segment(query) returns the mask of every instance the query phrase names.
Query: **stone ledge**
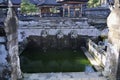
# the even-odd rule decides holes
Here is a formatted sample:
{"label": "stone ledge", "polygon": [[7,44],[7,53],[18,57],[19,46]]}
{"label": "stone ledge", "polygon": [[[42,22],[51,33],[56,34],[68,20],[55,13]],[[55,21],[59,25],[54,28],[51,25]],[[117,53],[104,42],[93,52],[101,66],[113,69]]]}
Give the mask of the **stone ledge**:
{"label": "stone ledge", "polygon": [[22,80],[108,80],[104,77],[100,77],[99,74],[100,76],[100,72],[95,72],[86,74],[83,72],[71,72],[67,73],[69,72],[64,73],[60,72],[61,73],[34,73],[32,74],[24,73],[24,79]]}

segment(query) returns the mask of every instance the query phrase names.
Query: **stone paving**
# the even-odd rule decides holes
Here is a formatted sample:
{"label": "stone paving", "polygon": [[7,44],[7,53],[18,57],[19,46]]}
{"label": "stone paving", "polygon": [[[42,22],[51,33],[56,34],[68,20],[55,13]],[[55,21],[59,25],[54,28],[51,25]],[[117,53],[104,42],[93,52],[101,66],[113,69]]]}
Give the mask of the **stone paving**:
{"label": "stone paving", "polygon": [[24,73],[24,79],[22,80],[108,80],[104,77],[100,76],[100,72],[87,73],[83,72],[73,72],[69,73],[36,73],[30,74]]}

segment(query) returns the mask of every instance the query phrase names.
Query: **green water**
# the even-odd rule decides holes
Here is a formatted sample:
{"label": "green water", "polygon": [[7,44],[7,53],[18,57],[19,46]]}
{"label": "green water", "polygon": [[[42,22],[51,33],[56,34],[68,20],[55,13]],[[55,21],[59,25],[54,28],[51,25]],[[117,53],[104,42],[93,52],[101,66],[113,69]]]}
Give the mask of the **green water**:
{"label": "green water", "polygon": [[28,73],[33,73],[48,72],[81,72],[85,70],[85,66],[88,65],[90,65],[90,63],[82,51],[83,50],[78,50],[74,51],[70,49],[64,49],[60,50],[52,49],[48,50],[45,52],[41,51],[43,50],[37,49],[27,49],[20,55],[21,61],[21,68],[23,72]]}

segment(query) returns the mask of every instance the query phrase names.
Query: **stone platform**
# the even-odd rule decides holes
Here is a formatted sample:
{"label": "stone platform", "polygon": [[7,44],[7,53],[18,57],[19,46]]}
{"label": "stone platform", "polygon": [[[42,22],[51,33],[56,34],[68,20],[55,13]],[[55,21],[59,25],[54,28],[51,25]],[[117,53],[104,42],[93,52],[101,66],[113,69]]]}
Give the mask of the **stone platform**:
{"label": "stone platform", "polygon": [[86,72],[73,72],[69,73],[36,73],[30,74],[24,73],[24,79],[22,80],[108,80],[104,77],[102,76],[98,76],[100,75],[100,72],[84,73]]}

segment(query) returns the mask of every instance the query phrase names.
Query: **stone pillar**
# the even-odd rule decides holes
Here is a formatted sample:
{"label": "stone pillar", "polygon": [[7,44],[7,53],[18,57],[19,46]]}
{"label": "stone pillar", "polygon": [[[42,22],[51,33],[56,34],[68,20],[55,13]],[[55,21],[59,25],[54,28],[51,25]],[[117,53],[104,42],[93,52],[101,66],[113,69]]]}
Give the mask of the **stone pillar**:
{"label": "stone pillar", "polygon": [[65,8],[63,6],[63,18],[65,14]]}
{"label": "stone pillar", "polygon": [[82,9],[82,4],[80,4],[80,17],[82,17],[82,15],[83,9],[82,11],[83,7]]}
{"label": "stone pillar", "polygon": [[75,6],[74,9],[74,18],[76,15]]}
{"label": "stone pillar", "polygon": [[41,7],[40,9],[39,7],[40,11],[40,17],[42,17]]}
{"label": "stone pillar", "polygon": [[70,17],[70,6],[68,4],[68,17]]}
{"label": "stone pillar", "polygon": [[109,6],[109,2],[107,2],[111,0],[101,0],[101,7],[105,7],[108,8]]}
{"label": "stone pillar", "polygon": [[4,36],[0,37],[0,42],[1,40],[0,47],[0,80],[19,80],[17,79],[22,78],[21,73],[19,61],[18,50],[18,40],[17,36],[18,36],[17,32],[17,28],[18,24],[17,26],[18,23],[17,18],[14,11],[12,7],[12,4],[9,0],[9,6],[6,19],[5,18],[4,27],[3,27],[5,34],[4,32]]}
{"label": "stone pillar", "polygon": [[111,80],[120,80],[120,54],[119,56],[120,52],[120,13],[119,0],[116,0],[115,3],[114,7],[115,8],[111,7],[111,12],[107,19],[107,24],[109,29],[108,38],[109,44],[108,42],[108,47],[106,57],[106,63],[104,71],[104,75],[106,76]]}

